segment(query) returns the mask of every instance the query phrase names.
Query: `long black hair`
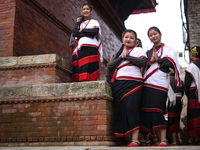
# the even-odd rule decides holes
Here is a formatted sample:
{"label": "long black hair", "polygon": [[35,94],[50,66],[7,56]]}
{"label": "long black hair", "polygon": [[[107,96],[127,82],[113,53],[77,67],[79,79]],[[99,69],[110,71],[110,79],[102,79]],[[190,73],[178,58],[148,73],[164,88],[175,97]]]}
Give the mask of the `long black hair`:
{"label": "long black hair", "polygon": [[160,28],[158,28],[154,26],[149,28],[147,34],[149,38],[149,31],[153,29],[153,30],[157,31],[161,36],[161,33],[159,29]]}
{"label": "long black hair", "polygon": [[125,30],[122,34],[122,40],[124,36],[127,32],[131,32],[135,34],[135,39],[137,39],[137,34],[134,30],[130,29]]}
{"label": "long black hair", "polygon": [[83,6],[88,5],[91,11],[93,9],[92,5],[91,5],[88,3],[84,3],[81,8],[82,10]]}

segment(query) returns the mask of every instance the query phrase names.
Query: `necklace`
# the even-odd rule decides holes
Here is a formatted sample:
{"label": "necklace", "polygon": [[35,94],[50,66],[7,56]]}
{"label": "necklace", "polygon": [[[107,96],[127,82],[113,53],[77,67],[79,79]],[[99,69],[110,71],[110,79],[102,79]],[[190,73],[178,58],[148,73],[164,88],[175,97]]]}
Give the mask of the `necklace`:
{"label": "necklace", "polygon": [[158,56],[159,59],[162,55],[163,51],[164,43],[162,43],[162,46],[157,50],[155,46],[153,46],[153,51],[157,53],[157,56],[161,50],[161,52],[160,56]]}

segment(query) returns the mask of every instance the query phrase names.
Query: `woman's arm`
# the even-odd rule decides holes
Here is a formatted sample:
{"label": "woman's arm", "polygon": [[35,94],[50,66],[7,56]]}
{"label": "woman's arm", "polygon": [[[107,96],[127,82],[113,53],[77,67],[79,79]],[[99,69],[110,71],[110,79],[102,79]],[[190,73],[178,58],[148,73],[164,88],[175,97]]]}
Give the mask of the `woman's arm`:
{"label": "woman's arm", "polygon": [[126,57],[124,59],[129,61],[133,63],[133,65],[135,65],[139,67],[144,67],[148,61],[149,60],[145,57],[139,58],[128,55],[126,55]]}
{"label": "woman's arm", "polygon": [[120,55],[117,59],[116,56],[117,55],[114,55],[110,62],[107,64],[107,68],[110,69],[115,69],[123,59]]}
{"label": "woman's arm", "polygon": [[187,72],[186,71],[185,78],[185,83],[184,81],[185,85],[185,94],[187,95],[190,87],[193,80],[193,79],[189,73]]}
{"label": "woman's arm", "polygon": [[99,33],[99,28],[95,28],[91,29],[86,29],[82,30],[82,33],[86,34],[84,35],[86,36],[94,38],[94,36],[98,35]]}
{"label": "woman's arm", "polygon": [[79,32],[80,28],[80,26],[81,22],[76,22],[75,25],[74,29],[72,31],[74,37],[78,37],[79,38],[84,36],[85,34],[83,32]]}
{"label": "woman's arm", "polygon": [[167,68],[171,67],[169,68],[174,68],[173,64],[167,59],[163,59],[161,58],[157,61],[158,63],[161,67],[169,67]]}

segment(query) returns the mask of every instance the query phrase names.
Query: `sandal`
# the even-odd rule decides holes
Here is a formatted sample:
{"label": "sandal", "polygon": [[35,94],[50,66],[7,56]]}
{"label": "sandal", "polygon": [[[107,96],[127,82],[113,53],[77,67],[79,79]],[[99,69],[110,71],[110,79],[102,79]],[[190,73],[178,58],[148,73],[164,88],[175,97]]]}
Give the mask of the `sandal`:
{"label": "sandal", "polygon": [[179,140],[178,138],[178,145],[182,145],[182,140]]}
{"label": "sandal", "polygon": [[132,140],[132,142],[127,146],[130,147],[136,147],[140,145],[140,142],[138,141]]}
{"label": "sandal", "polygon": [[139,143],[140,141],[140,146],[146,146],[146,140],[140,140]]}
{"label": "sandal", "polygon": [[146,146],[150,146],[150,140],[149,140],[147,141],[146,142]]}
{"label": "sandal", "polygon": [[157,142],[151,145],[152,146],[157,146],[161,143],[159,142]]}
{"label": "sandal", "polygon": [[162,141],[161,139],[161,143],[157,146],[168,146],[168,144],[167,139],[163,139]]}
{"label": "sandal", "polygon": [[189,145],[193,145],[194,144],[192,139],[191,137],[188,141]]}
{"label": "sandal", "polygon": [[177,143],[175,142],[176,143],[172,143],[171,146],[177,146]]}

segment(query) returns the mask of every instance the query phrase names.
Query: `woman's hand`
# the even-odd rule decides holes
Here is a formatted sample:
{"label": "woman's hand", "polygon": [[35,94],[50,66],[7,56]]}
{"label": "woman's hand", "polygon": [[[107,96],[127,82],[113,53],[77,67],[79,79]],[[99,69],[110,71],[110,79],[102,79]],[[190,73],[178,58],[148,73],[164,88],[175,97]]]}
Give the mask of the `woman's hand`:
{"label": "woman's hand", "polygon": [[154,55],[155,61],[157,61],[159,60],[159,58],[156,52],[155,53],[155,57]]}
{"label": "woman's hand", "polygon": [[83,17],[77,17],[77,22],[80,22],[82,18]]}
{"label": "woman's hand", "polygon": [[155,62],[155,56],[156,52],[153,51],[153,52],[152,56],[150,60],[151,62]]}
{"label": "woman's hand", "polygon": [[127,48],[126,50],[126,46],[125,45],[122,53],[121,56],[123,58],[125,58],[128,53]]}

